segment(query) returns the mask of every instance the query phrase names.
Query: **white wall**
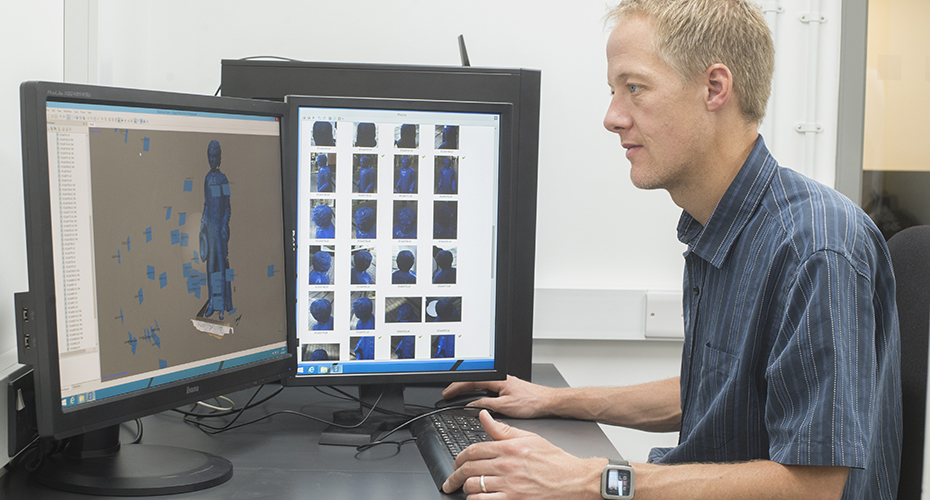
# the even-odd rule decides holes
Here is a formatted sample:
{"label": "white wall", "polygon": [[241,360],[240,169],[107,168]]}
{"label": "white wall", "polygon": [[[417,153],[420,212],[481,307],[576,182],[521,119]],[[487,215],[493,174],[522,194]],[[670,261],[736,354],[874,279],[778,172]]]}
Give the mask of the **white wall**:
{"label": "white wall", "polygon": [[[472,65],[542,69],[542,86],[536,287],[550,291],[603,289],[643,292],[627,294],[639,301],[646,290],[679,290],[683,248],[674,235],[679,212],[664,191],[638,191],[628,181],[628,166],[617,139],[600,125],[609,97],[605,73],[604,46],[607,36],[601,20],[608,6],[604,1],[545,2],[485,0],[429,2],[422,0],[315,0],[231,1],[70,0],[53,2],[8,2],[0,10],[0,46],[14,71],[0,74],[0,167],[3,173],[4,240],[0,276],[0,353],[13,347],[12,292],[25,288],[25,276],[16,87],[24,79],[60,79],[65,62],[65,80],[213,95],[220,81],[220,60],[270,54],[303,60],[458,65],[456,37],[464,33]],[[808,26],[799,19],[811,8],[809,0],[766,1],[783,9],[769,14],[777,45],[775,89],[764,131],[768,144],[782,162],[831,185],[833,181],[840,16],[840,0],[820,1],[826,22],[818,25],[821,49],[813,61]],[[607,385],[677,375],[681,343],[618,340],[578,341],[538,339],[534,352],[537,361],[555,362],[572,385]],[[662,445],[675,438],[607,430],[621,452],[634,459],[643,459],[650,445]],[[808,88],[816,89],[814,115],[824,130],[809,143],[793,127],[807,120]],[[633,301],[620,309],[632,311],[629,320],[642,323],[643,308]],[[537,311],[537,323],[544,326],[558,310]],[[808,62],[816,67],[816,86],[806,84]],[[62,18],[69,40],[63,52]],[[585,331],[565,333],[565,337],[585,337]]]}

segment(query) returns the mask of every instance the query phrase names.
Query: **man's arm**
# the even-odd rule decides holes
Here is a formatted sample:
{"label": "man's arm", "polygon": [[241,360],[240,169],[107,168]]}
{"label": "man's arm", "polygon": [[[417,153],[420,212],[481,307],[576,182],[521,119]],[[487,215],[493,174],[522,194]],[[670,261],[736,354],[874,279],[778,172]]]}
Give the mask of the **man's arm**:
{"label": "man's arm", "polygon": [[460,393],[476,389],[488,389],[498,393],[498,398],[487,398],[476,401],[474,405],[487,407],[499,413],[518,418],[534,418],[554,416],[586,420],[650,431],[667,432],[679,430],[681,418],[680,397],[679,377],[625,387],[552,388],[530,383],[509,375],[506,381],[453,383],[443,393],[443,397],[450,398]]}
{"label": "man's arm", "polygon": [[[450,493],[461,487],[470,498],[545,499],[600,499],[600,476],[607,459],[582,459],[569,454],[533,433],[513,428],[504,423],[495,421],[483,410],[479,416],[486,431],[496,441],[471,445],[456,458],[456,469],[443,486],[443,490]],[[715,500],[738,499],[828,499],[841,497],[848,472],[847,467],[787,466],[769,460],[727,464],[695,464],[671,465],[633,464],[635,472],[634,487],[636,500],[659,498],[669,500],[711,498]],[[486,492],[482,492],[482,475],[484,485]]]}

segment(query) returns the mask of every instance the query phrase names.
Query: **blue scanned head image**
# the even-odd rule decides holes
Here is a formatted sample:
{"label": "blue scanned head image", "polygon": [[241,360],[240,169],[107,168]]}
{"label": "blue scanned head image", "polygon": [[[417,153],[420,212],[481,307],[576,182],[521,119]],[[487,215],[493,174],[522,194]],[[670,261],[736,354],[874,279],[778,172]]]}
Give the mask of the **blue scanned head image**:
{"label": "blue scanned head image", "polygon": [[323,349],[315,349],[311,354],[310,361],[328,361],[329,359],[328,353]]}
{"label": "blue scanned head image", "polygon": [[393,232],[393,237],[396,239],[415,239],[417,234],[417,215],[415,210],[409,206],[403,206],[398,211],[396,217],[396,223]]}
{"label": "blue scanned head image", "polygon": [[313,125],[312,132],[313,144],[317,146],[335,146],[335,142],[332,123],[325,121],[316,121]]}
{"label": "blue scanned head image", "polygon": [[373,280],[371,276],[367,271],[372,263],[372,256],[370,252],[366,250],[361,250],[352,255],[352,261],[351,284],[372,284]]}
{"label": "blue scanned head image", "polygon": [[420,319],[416,312],[414,308],[411,304],[404,302],[397,307],[396,314],[397,312],[396,321],[399,322],[419,322]]}
{"label": "blue scanned head image", "polygon": [[328,273],[332,264],[332,257],[327,251],[317,251],[312,255],[311,260],[312,269],[310,273],[310,284],[330,284],[329,274]]}
{"label": "blue scanned head image", "polygon": [[436,316],[434,321],[439,322],[453,322],[462,320],[460,312],[456,307],[455,300],[450,297],[445,297],[437,300],[435,307]]}
{"label": "blue scanned head image", "polygon": [[362,296],[358,298],[353,302],[352,307],[353,313],[358,319],[355,329],[360,330],[367,330],[374,329],[374,324],[373,303],[370,298]]}
{"label": "blue scanned head image", "polygon": [[417,125],[413,124],[404,124],[400,126],[399,137],[395,142],[396,147],[401,148],[413,149],[417,147]]}
{"label": "blue scanned head image", "polygon": [[457,202],[436,202],[434,214],[435,221],[434,226],[434,238],[439,239],[456,239],[457,233],[456,215],[454,205]]}
{"label": "blue scanned head image", "polygon": [[453,266],[453,253],[447,250],[440,250],[435,257],[436,262],[439,269],[433,278],[433,284],[456,284],[456,270]]}
{"label": "blue scanned head image", "polygon": [[316,228],[315,237],[319,239],[335,238],[334,213],[331,207],[326,204],[320,204],[314,207],[312,218]]}
{"label": "blue scanned head image", "polygon": [[377,147],[376,131],[376,127],[374,123],[367,122],[357,123],[356,136],[356,147]]}
{"label": "blue scanned head image", "polygon": [[441,142],[438,146],[438,149],[458,149],[458,138],[459,126],[451,126],[447,125],[442,128],[441,138]]}
{"label": "blue scanned head image", "polygon": [[401,250],[396,257],[396,261],[398,270],[392,274],[392,284],[416,284],[416,277],[415,273],[411,271],[415,261],[415,255],[409,250]]}
{"label": "blue scanned head image", "polygon": [[355,211],[354,220],[356,228],[356,238],[361,239],[372,239],[376,238],[376,215],[374,209],[368,206],[362,206]]}
{"label": "blue scanned head image", "polygon": [[310,308],[310,312],[316,322],[312,328],[312,330],[333,330],[332,304],[328,299],[322,298],[312,301]]}
{"label": "blue scanned head image", "polygon": [[208,146],[208,163],[212,170],[220,166],[221,160],[221,148],[220,143],[216,140],[211,140]]}

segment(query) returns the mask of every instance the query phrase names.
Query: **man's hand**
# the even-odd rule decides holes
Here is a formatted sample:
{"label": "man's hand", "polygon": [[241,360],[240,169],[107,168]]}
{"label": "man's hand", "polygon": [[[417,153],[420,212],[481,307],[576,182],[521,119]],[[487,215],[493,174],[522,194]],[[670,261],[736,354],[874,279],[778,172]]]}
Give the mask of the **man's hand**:
{"label": "man's hand", "polygon": [[600,474],[607,461],[603,459],[581,459],[567,453],[534,433],[514,428],[504,423],[493,420],[487,411],[482,410],[479,417],[485,430],[495,441],[473,444],[461,453],[456,460],[456,470],[443,485],[443,492],[450,493],[461,487],[470,500],[485,499],[548,499],[583,498],[600,499]]}
{"label": "man's hand", "polygon": [[556,389],[530,383],[516,377],[508,375],[506,380],[502,381],[468,382],[459,382],[451,384],[443,391],[442,396],[447,399],[468,391],[480,389],[487,389],[499,394],[497,398],[486,398],[475,401],[471,405],[485,407],[502,414],[517,418],[535,418],[554,415],[552,408],[555,398]]}

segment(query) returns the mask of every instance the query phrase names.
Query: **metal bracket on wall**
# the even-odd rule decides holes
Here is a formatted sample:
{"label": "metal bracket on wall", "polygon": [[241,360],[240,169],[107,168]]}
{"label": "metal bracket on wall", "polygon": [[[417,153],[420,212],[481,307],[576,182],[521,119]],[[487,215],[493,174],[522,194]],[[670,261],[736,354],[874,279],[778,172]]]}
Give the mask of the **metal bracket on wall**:
{"label": "metal bracket on wall", "polygon": [[804,23],[826,23],[826,17],[819,13],[813,12],[815,13],[805,13],[800,16],[800,21]]}
{"label": "metal bracket on wall", "polygon": [[799,123],[795,126],[795,130],[799,133],[819,133],[823,131],[822,125],[815,123]]}

